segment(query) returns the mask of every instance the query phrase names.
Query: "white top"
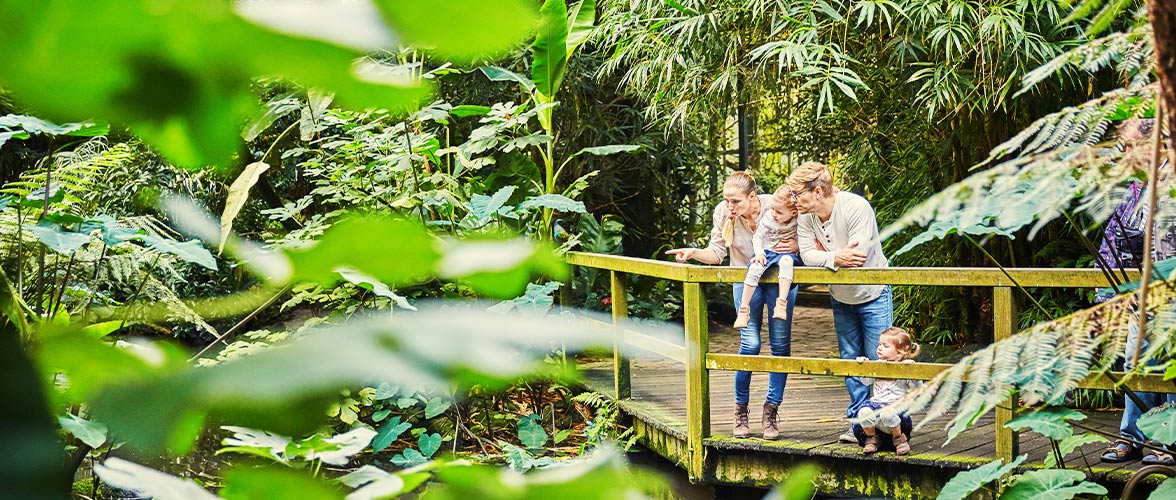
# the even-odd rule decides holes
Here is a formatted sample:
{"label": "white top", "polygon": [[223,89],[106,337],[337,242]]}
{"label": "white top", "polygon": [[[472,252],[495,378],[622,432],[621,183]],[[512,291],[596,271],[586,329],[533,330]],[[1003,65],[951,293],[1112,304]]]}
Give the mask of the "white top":
{"label": "white top", "polygon": [[864,384],[873,386],[873,394],[870,400],[877,403],[888,404],[896,402],[908,393],[921,386],[924,382],[920,381],[903,379],[877,379],[865,377],[860,377],[860,381]]}
{"label": "white top", "polygon": [[[797,226],[800,255],[805,265],[838,270],[834,257],[834,252],[847,246],[852,240],[858,243],[856,249],[867,254],[863,268],[888,268],[888,261],[883,252],[880,241],[876,241],[878,236],[878,227],[875,215],[868,201],[858,195],[844,191],[834,193],[834,205],[829,219],[822,222],[814,213],[800,214]],[[861,304],[879,298],[886,285],[829,285],[830,293],[838,302],[846,304]],[[817,245],[817,240],[827,250],[821,250]]]}
{"label": "white top", "polygon": [[754,255],[765,255],[765,249],[774,249],[775,246],[783,241],[797,238],[797,220],[795,217],[782,226],[769,214],[761,220],[752,238]]}
{"label": "white top", "polygon": [[[754,232],[744,217],[737,218],[734,224],[734,234],[729,246],[722,236],[722,228],[730,214],[725,200],[717,205],[713,212],[713,224],[709,245],[704,249],[714,252],[720,263],[727,257],[729,248],[731,266],[746,267],[754,255],[753,238]],[[771,195],[759,194],[760,209],[756,219],[757,228],[762,225],[765,219],[770,219]]]}

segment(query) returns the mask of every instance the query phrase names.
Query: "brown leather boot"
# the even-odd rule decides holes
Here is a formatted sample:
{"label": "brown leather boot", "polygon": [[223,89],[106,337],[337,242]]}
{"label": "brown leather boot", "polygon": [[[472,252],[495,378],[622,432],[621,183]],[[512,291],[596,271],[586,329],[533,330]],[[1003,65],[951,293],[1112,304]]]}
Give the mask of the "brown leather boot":
{"label": "brown leather boot", "polygon": [[763,411],[763,417],[762,421],[763,431],[763,438],[767,440],[775,440],[779,438],[780,434],[777,427],[778,405],[770,403],[765,403]]}
{"label": "brown leather boot", "polygon": [[749,422],[749,410],[747,404],[736,404],[735,423],[733,433],[733,437],[738,438],[744,438],[748,437],[750,433]]}

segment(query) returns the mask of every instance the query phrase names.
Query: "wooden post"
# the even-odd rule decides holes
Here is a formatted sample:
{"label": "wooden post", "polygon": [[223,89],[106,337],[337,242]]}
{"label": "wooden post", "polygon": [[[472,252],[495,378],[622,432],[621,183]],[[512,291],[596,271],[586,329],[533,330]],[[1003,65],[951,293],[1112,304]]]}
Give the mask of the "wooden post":
{"label": "wooden post", "polygon": [[[1011,287],[994,287],[993,292],[994,318],[994,342],[1011,337],[1018,330],[1018,314]],[[1017,432],[1005,427],[1006,423],[1013,419],[1018,401],[1016,397],[1011,397],[1004,404],[1004,408],[998,407],[995,412],[996,452],[997,457],[1007,462],[1011,461],[1019,452],[1019,441]]]}
{"label": "wooden post", "polygon": [[623,353],[624,343],[621,325],[628,314],[625,283],[623,275],[615,271],[610,271],[611,293],[611,306],[613,322],[618,327],[614,333],[614,393],[617,400],[629,399],[631,395],[631,372],[630,361]]}
{"label": "wooden post", "polygon": [[705,449],[702,441],[708,436],[710,426],[709,373],[705,365],[707,352],[709,348],[709,336],[707,326],[706,304],[702,292],[700,283],[686,282],[684,286],[684,321],[686,348],[687,416],[687,443],[689,462],[687,469],[690,479],[696,482],[703,479],[705,463]]}

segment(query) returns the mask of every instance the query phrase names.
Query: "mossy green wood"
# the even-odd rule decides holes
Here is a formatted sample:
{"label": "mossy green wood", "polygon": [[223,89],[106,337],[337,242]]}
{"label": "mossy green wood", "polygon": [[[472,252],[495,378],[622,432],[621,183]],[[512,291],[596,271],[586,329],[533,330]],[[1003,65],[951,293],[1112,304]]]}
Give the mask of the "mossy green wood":
{"label": "mossy green wood", "polygon": [[[619,327],[614,336],[614,393],[617,400],[631,398],[631,371],[629,359],[623,355],[624,339]],[[612,319],[615,326],[619,326],[628,317],[628,310],[625,284],[623,275],[615,271],[610,271]]]}
{"label": "mossy green wood", "polygon": [[705,359],[709,346],[709,336],[707,325],[706,305],[700,283],[684,282],[684,320],[687,358],[686,362],[687,392],[687,444],[689,452],[688,474],[693,481],[699,481],[704,477],[706,454],[704,441],[710,428],[709,374],[705,365]]}
{"label": "mossy green wood", "polygon": [[[1018,313],[1014,297],[1014,290],[1009,287],[994,287],[993,292],[994,314],[994,341],[998,342],[1012,336],[1017,331],[1018,321]],[[1019,441],[1017,432],[1005,426],[1014,416],[1017,400],[1016,396],[1011,396],[1002,406],[998,406],[995,411],[996,453],[997,457],[1007,462],[1012,460],[1019,453]]]}
{"label": "mossy green wood", "polygon": [[[800,267],[795,270],[795,283],[848,284],[882,283],[894,285],[1009,287],[1038,287],[1061,288],[1100,288],[1106,286],[1106,277],[1098,269],[1039,269],[955,268],[898,267],[879,269],[842,269],[837,271],[815,268]],[[743,281],[746,272],[744,268],[724,266],[704,266],[600,254],[569,252],[566,257],[569,264],[672,280],[705,283],[725,282],[730,283]],[[1139,276],[1138,271],[1127,271],[1128,280],[1136,280]],[[772,269],[764,276],[769,282],[777,278]]]}

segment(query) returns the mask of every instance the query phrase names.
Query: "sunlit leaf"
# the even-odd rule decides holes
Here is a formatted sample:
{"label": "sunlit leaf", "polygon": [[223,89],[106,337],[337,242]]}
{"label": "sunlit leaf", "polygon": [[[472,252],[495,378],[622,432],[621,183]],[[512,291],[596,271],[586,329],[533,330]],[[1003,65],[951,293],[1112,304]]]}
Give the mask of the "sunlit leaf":
{"label": "sunlit leaf", "polygon": [[775,487],[765,496],[763,500],[809,500],[813,498],[814,482],[820,470],[817,466],[809,464],[802,464],[794,468],[791,468],[785,481]]}
{"label": "sunlit leaf", "polygon": [[193,263],[212,270],[218,270],[216,261],[210,252],[202,246],[198,240],[178,241],[152,235],[140,235],[143,242],[156,251],[177,256],[186,262]]}
{"label": "sunlit leaf", "polygon": [[455,106],[449,110],[449,114],[457,117],[480,116],[489,113],[491,109],[489,106],[473,105],[458,105],[460,106]]}
{"label": "sunlit leaf", "polygon": [[248,200],[249,191],[258,181],[261,175],[265,173],[271,166],[267,163],[258,161],[247,165],[229,187],[226,198],[225,207],[220,220],[221,237],[217,253],[223,252],[226,243],[232,231],[233,221]]}
{"label": "sunlit leaf", "polygon": [[535,90],[536,84],[530,79],[524,76],[509,70],[500,67],[492,66],[484,66],[479,68],[481,72],[487,76],[491,81],[513,81],[523,86],[529,93]]}
{"label": "sunlit leaf", "polygon": [[465,500],[471,498],[487,498],[487,492],[497,492],[496,499],[529,500],[546,500],[554,498],[574,498],[582,500],[609,500],[642,496],[643,484],[658,482],[658,478],[643,475],[627,466],[620,454],[610,449],[599,449],[587,457],[526,474],[511,470],[505,471],[492,466],[447,467],[436,471],[440,481],[431,485],[422,498],[430,500]]}
{"label": "sunlit leaf", "polygon": [[610,145],[590,147],[584,148],[572,155],[574,157],[585,153],[600,156],[604,156],[619,153],[627,153],[640,151],[643,148],[639,145],[619,144]]}
{"label": "sunlit leaf", "polygon": [[583,202],[574,200],[565,196],[557,194],[545,194],[537,196],[531,197],[519,204],[518,209],[522,211],[538,208],[548,208],[559,212],[586,213],[587,211]]}
{"label": "sunlit leaf", "polygon": [[437,269],[441,277],[458,278],[481,293],[494,298],[510,298],[518,296],[526,287],[533,274],[539,274],[562,280],[568,272],[565,264],[546,247],[521,239],[508,240],[472,240],[453,243],[446,248],[444,256]]}
{"label": "sunlit leaf", "polygon": [[101,464],[94,465],[94,471],[107,485],[135,492],[157,500],[220,500],[220,497],[209,492],[192,480],[177,477],[118,458],[108,458]]}

